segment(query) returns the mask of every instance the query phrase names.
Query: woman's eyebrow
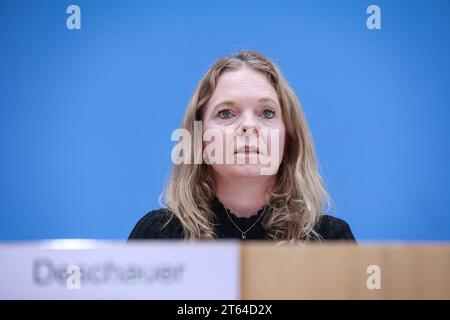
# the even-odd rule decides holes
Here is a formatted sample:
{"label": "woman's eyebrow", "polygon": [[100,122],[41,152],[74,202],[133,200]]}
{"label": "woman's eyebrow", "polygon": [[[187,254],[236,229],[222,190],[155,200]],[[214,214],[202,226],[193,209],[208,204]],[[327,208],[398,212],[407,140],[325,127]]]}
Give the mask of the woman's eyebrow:
{"label": "woman's eyebrow", "polygon": [[[211,113],[214,114],[218,108],[226,106],[233,106],[238,105],[232,100],[225,100],[220,102],[214,106]],[[257,100],[257,103],[266,102],[271,102],[275,104],[275,106],[279,106],[279,104],[277,101],[270,97],[262,97]]]}
{"label": "woman's eyebrow", "polygon": [[275,104],[277,106],[280,104],[275,100],[273,98],[267,97],[263,97],[265,98],[261,98],[256,101],[259,102],[271,102]]}
{"label": "woman's eyebrow", "polygon": [[222,101],[215,105],[212,110],[212,114],[214,114],[217,109],[223,106],[233,106],[236,104],[231,100],[225,100],[223,101]]}

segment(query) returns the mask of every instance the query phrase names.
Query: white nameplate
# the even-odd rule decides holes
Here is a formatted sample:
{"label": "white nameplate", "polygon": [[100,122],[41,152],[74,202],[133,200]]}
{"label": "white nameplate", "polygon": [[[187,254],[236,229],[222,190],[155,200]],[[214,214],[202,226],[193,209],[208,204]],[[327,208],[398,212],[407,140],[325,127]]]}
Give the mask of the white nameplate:
{"label": "white nameplate", "polygon": [[179,241],[154,241],[130,243],[118,243],[78,240],[58,240],[26,244],[0,244],[0,299],[171,299],[175,300],[186,299],[232,300],[240,298],[240,251],[238,242],[217,242],[211,243],[201,242],[187,243]]}

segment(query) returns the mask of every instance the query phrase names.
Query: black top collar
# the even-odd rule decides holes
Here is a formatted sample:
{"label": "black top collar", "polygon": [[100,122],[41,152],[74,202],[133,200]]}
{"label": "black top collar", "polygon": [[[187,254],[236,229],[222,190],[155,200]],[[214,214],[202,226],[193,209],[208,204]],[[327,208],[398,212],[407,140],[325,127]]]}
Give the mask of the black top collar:
{"label": "black top collar", "polygon": [[[266,206],[262,207],[255,215],[248,217],[239,217],[229,209],[224,206],[217,197],[214,197],[211,210],[216,214],[215,232],[216,232],[218,238],[233,238],[242,239],[242,234],[241,230],[245,232],[245,239],[266,239],[266,232],[263,227],[262,222],[265,217],[261,217],[261,215],[268,215],[268,207]],[[233,221],[239,228],[239,229],[231,222]],[[226,214],[228,209],[229,216]]]}

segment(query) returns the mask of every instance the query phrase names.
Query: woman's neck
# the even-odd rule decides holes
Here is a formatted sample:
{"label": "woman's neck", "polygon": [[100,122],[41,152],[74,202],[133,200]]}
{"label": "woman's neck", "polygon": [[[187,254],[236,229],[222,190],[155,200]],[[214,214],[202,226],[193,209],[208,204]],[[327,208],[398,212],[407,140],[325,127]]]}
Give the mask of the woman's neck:
{"label": "woman's neck", "polygon": [[267,192],[273,187],[276,177],[274,176],[263,176],[256,178],[241,178],[237,179],[233,178],[228,179],[223,177],[215,177],[215,192],[217,197],[224,206],[232,211],[237,217],[249,217],[255,215],[263,206],[267,204]]}

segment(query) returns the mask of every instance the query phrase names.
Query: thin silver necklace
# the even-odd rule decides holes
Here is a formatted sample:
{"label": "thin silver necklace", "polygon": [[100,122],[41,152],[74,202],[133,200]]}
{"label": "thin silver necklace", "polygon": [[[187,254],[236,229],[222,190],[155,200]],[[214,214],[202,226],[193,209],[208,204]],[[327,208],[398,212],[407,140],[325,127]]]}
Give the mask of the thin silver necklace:
{"label": "thin silver necklace", "polygon": [[246,239],[246,233],[252,229],[257,223],[265,213],[266,211],[267,206],[265,206],[262,213],[261,214],[258,218],[248,229],[244,231],[235,223],[231,217],[227,208],[225,207],[224,207],[226,212],[229,219],[233,224],[241,233],[241,235],[242,239]]}

